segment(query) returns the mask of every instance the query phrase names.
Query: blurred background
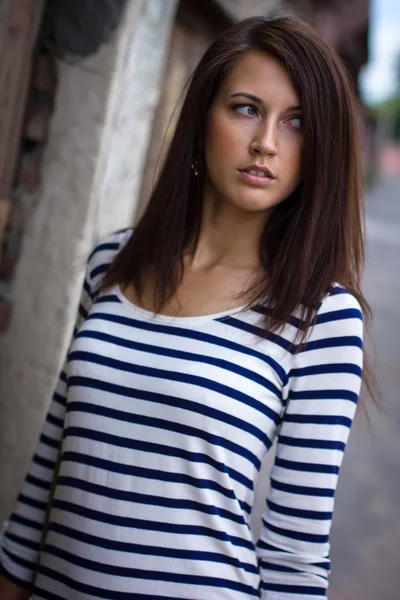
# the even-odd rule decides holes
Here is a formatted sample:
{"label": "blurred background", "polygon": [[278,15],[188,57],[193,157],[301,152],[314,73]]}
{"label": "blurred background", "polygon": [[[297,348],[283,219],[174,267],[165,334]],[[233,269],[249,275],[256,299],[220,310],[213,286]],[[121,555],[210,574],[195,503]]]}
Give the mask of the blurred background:
{"label": "blurred background", "polygon": [[[369,422],[360,410],[351,434],[340,477],[331,539],[333,568],[329,599],[334,600],[400,600],[400,317],[398,307],[400,285],[400,2],[394,0],[65,0],[0,0],[0,522],[8,515],[26,470],[72,328],[84,263],[93,245],[106,233],[135,223],[146,205],[157,170],[157,163],[174,129],[174,111],[188,77],[211,41],[225,26],[247,16],[268,15],[282,9],[298,15],[314,25],[337,50],[349,70],[360,99],[359,113],[367,190],[367,265],[363,287],[375,314],[370,345],[381,390],[383,410],[368,407]],[[252,525],[256,534],[268,484],[268,463],[261,473]]]}

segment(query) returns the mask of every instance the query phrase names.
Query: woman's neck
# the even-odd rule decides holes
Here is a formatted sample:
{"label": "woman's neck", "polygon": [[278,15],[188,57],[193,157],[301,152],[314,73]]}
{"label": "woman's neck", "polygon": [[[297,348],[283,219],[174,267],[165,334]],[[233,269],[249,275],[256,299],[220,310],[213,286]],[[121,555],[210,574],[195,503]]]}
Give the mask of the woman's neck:
{"label": "woman's neck", "polygon": [[220,266],[237,270],[257,270],[260,266],[260,241],[266,220],[265,214],[244,212],[226,204],[217,206],[206,196],[203,203],[203,211],[199,237],[196,247],[189,248],[185,254],[185,263],[192,271],[205,270]]}

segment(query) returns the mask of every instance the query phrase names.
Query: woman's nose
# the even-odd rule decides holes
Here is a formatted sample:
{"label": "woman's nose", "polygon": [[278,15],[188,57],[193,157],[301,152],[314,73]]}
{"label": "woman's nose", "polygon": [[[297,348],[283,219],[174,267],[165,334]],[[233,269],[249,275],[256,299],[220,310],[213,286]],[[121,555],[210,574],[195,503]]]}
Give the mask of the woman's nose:
{"label": "woman's nose", "polygon": [[260,126],[257,130],[251,144],[251,150],[256,153],[259,153],[267,155],[275,155],[278,151],[278,128],[276,124],[271,120],[260,124]]}

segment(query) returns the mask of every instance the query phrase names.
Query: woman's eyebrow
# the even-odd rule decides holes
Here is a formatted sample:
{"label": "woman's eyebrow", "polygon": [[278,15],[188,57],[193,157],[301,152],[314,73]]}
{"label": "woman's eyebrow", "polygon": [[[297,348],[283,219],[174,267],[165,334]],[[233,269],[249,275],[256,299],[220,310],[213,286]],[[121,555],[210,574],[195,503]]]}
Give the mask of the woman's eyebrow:
{"label": "woman's eyebrow", "polygon": [[230,97],[243,96],[248,98],[253,101],[262,105],[264,105],[264,103],[261,99],[254,95],[249,93],[243,92],[238,92],[230,95]]}
{"label": "woman's eyebrow", "polygon": [[[244,96],[245,97],[261,105],[265,104],[263,100],[256,96],[252,94],[245,92],[238,92],[230,95],[230,97]],[[302,106],[300,105],[292,105],[287,108],[286,111],[302,111]]]}

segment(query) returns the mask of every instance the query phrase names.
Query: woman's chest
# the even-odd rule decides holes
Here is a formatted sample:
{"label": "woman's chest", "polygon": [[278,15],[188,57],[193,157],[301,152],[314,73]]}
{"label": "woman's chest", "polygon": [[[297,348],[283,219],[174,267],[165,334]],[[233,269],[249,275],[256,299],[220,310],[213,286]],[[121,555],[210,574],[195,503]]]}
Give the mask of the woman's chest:
{"label": "woman's chest", "polygon": [[[253,272],[242,269],[226,269],[222,267],[214,267],[213,269],[193,271],[185,269],[180,284],[173,295],[162,308],[161,314],[179,317],[191,317],[224,312],[247,304],[250,298],[245,292],[249,286]],[[157,312],[154,303],[154,285],[150,276],[144,283],[142,298],[139,298],[132,284],[124,289],[124,295],[134,304],[139,305],[152,312]]]}
{"label": "woman's chest", "polygon": [[68,423],[73,426],[85,413],[88,426],[92,421],[90,415],[98,414],[102,427],[115,429],[116,425],[128,435],[132,435],[138,426],[147,427],[152,436],[163,435],[163,431],[180,431],[184,439],[191,436],[211,440],[219,438],[233,441],[253,450],[257,454],[267,447],[275,433],[282,409],[282,387],[279,373],[274,369],[272,360],[227,336],[227,326],[222,323],[215,333],[187,328],[179,333],[179,328],[169,327],[143,330],[139,327],[124,328],[92,319],[84,324],[73,344],[69,355],[68,374]]}

